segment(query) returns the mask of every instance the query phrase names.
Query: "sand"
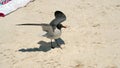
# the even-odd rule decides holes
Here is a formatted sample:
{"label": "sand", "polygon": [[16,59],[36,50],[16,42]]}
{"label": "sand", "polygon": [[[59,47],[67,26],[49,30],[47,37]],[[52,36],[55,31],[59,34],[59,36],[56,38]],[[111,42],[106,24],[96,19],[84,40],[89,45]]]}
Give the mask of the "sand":
{"label": "sand", "polygon": [[[36,0],[33,2],[29,3],[26,7],[18,9],[18,10],[10,14],[3,18],[0,18],[0,68],[120,68],[120,1],[118,0],[66,0],[49,0],[51,1],[45,0]],[[50,22],[54,17],[54,13],[56,10],[60,10],[60,11],[64,12],[67,17],[67,20],[62,24],[69,26],[68,28],[64,29],[62,29],[62,34],[61,38],[65,41],[65,45],[61,45],[62,49],[58,48],[52,49],[50,47],[50,40],[46,38],[41,36],[44,32],[43,32],[41,27],[31,26],[16,26],[16,24],[29,23],[50,23]]]}

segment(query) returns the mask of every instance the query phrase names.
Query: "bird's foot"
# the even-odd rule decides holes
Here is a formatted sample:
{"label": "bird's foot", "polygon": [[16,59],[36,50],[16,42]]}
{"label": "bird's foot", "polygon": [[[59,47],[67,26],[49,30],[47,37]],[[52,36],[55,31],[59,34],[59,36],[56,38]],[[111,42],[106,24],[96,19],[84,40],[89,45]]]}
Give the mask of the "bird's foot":
{"label": "bird's foot", "polygon": [[56,45],[62,49],[62,47],[58,44]]}

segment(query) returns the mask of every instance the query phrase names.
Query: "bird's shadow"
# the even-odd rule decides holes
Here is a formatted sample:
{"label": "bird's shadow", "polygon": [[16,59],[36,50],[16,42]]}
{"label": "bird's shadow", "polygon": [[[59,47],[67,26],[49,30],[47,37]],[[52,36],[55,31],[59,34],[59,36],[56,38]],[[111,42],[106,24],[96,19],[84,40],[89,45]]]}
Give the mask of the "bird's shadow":
{"label": "bird's shadow", "polygon": [[[40,41],[37,43],[41,46],[37,48],[25,48],[19,49],[19,51],[24,52],[32,52],[41,51],[46,52],[51,50],[52,49],[51,46],[51,42]],[[54,40],[58,42],[61,47],[62,44],[66,44],[65,43],[61,38]],[[53,44],[55,48],[61,48],[57,46],[56,42],[52,42],[52,46]]]}

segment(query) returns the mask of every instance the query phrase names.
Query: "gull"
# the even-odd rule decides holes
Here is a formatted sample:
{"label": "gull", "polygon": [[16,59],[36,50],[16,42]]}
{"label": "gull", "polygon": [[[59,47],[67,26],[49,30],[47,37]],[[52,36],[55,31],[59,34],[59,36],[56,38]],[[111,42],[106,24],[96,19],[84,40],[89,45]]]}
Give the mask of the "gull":
{"label": "gull", "polygon": [[66,17],[64,13],[60,11],[55,11],[54,13],[55,19],[54,19],[48,24],[45,23],[39,24],[25,23],[27,24],[17,24],[20,25],[29,25],[42,26],[43,31],[46,31],[46,34],[42,36],[49,38],[51,41],[51,48],[55,49],[54,48],[54,47],[52,43],[53,38],[54,39],[57,45],[58,46],[62,49],[58,42],[57,41],[58,37],[59,39],[62,33],[61,29],[64,28],[66,28],[66,26],[63,26],[61,23],[66,20]]}

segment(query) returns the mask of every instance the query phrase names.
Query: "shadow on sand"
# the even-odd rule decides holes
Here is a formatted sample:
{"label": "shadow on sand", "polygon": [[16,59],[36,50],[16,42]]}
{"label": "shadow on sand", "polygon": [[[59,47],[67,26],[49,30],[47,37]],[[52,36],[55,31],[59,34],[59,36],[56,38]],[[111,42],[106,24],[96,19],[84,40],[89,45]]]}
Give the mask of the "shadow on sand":
{"label": "shadow on sand", "polygon": [[[40,41],[37,43],[41,46],[38,48],[25,48],[19,49],[19,51],[24,52],[32,52],[41,51],[46,52],[51,50],[52,49],[51,46],[51,42]],[[60,46],[63,44],[65,44],[63,40],[61,38],[54,40],[58,42]],[[61,48],[56,45],[56,42],[52,42],[52,44],[53,44],[55,48]]]}

